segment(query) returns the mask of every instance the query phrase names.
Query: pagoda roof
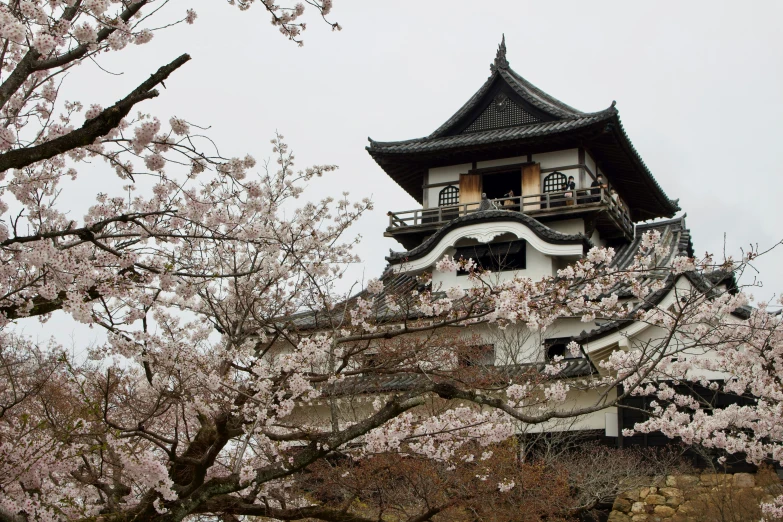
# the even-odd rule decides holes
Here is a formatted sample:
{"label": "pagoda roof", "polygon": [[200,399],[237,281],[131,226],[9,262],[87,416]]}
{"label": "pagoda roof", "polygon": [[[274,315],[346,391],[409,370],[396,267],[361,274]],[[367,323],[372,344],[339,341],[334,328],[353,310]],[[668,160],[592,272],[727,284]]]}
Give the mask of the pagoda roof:
{"label": "pagoda roof", "polygon": [[378,142],[370,139],[371,144],[367,149],[374,157],[376,152],[387,153],[399,153],[439,151],[473,145],[487,144],[538,136],[545,136],[582,128],[598,122],[609,121],[610,117],[617,114],[616,110],[612,107],[606,110],[581,116],[514,127],[508,127],[472,133],[438,136],[432,135],[428,137],[394,142]]}
{"label": "pagoda roof", "polygon": [[490,67],[491,75],[473,96],[450,118],[429,136],[402,141],[382,142],[369,139],[368,152],[393,180],[422,204],[422,188],[429,168],[578,147],[587,147],[611,183],[629,205],[634,221],[673,216],[679,208],[675,202],[669,199],[655,180],[623,129],[615,103],[601,111],[588,113],[577,110],[541,90],[510,68],[505,55],[505,42],[503,38],[494,62]]}

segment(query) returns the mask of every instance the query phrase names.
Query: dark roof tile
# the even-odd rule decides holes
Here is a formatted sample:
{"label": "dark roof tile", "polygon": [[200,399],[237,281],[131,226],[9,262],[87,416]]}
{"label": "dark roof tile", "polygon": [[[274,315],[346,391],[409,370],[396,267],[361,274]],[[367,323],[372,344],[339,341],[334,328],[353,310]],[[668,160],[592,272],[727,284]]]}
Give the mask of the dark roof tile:
{"label": "dark roof tile", "polygon": [[496,143],[564,132],[588,126],[604,120],[609,121],[616,113],[613,107],[607,110],[557,122],[549,122],[530,124],[522,126],[504,128],[451,136],[431,136],[423,138],[392,142],[379,142],[370,140],[370,146],[366,149],[372,153],[413,153],[445,150],[470,145]]}
{"label": "dark roof tile", "polygon": [[[435,381],[448,381],[448,377],[419,373],[395,373],[390,375],[378,374],[370,374],[347,377],[332,384],[324,384],[321,388],[324,396],[341,396],[382,393],[388,393],[413,390],[420,386],[428,385]],[[517,379],[523,378],[531,371],[542,372],[547,363],[540,362],[536,363],[501,366],[489,366],[479,371],[485,371],[487,375],[498,379],[498,386],[512,383]],[[565,366],[562,371],[555,376],[556,379],[570,379],[590,376],[599,373],[587,358],[567,359],[562,362]]]}

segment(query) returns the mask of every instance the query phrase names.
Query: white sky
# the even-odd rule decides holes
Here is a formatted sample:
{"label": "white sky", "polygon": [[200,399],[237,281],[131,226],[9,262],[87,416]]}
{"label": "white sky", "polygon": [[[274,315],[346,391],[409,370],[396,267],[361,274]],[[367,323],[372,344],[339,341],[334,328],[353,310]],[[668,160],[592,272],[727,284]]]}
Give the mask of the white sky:
{"label": "white sky", "polygon": [[[604,109],[615,99],[627,133],[668,197],[679,198],[698,253],[724,251],[733,254],[752,243],[766,248],[783,238],[779,220],[783,196],[781,142],[783,138],[783,31],[783,2],[675,1],[640,2],[574,1],[336,0],[332,17],[345,28],[336,34],[310,16],[303,49],[287,41],[270,25],[266,13],[256,6],[245,12],[214,0],[201,0],[166,6],[172,17],[192,6],[199,16],[194,26],[179,26],[156,36],[150,44],[105,57],[102,66],[123,76],[110,76],[89,63],[69,75],[64,90],[67,98],[109,106],[157,68],[185,51],[194,59],[173,75],[159,97],[140,108],[166,119],[173,114],[212,128],[209,132],[226,156],[250,153],[260,160],[271,155],[269,140],[278,129],[297,154],[299,167],[314,163],[338,163],[339,172],[313,184],[307,196],[314,199],[348,190],[355,199],[371,195],[377,209],[354,228],[364,239],[358,251],[365,263],[353,273],[355,277],[380,275],[389,249],[402,250],[395,241],[383,237],[387,210],[408,210],[419,206],[377,166],[364,149],[368,135],[381,142],[426,136],[453,114],[486,80],[501,34],[505,32],[510,66],[531,82],[566,103],[586,112]],[[90,190],[64,194],[79,218],[94,192],[117,186],[116,175],[99,165],[89,174]],[[766,299],[783,289],[783,247],[758,263],[765,287],[754,294]],[[87,330],[58,322],[61,335],[72,335],[78,344],[91,336]]]}

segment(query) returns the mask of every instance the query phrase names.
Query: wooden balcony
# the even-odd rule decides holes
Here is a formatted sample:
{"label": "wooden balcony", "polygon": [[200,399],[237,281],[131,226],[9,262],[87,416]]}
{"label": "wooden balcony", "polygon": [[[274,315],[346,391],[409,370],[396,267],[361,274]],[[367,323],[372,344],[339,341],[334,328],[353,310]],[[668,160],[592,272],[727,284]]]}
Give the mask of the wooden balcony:
{"label": "wooden balcony", "polygon": [[[544,222],[560,218],[576,217],[589,213],[596,213],[600,215],[601,221],[600,229],[603,236],[625,237],[629,239],[633,237],[633,223],[626,207],[617,199],[612,197],[606,189],[598,189],[599,193],[593,194],[591,189],[578,189],[574,191],[551,192],[487,200],[484,204],[486,210],[503,210],[513,212],[521,212]],[[407,243],[415,245],[418,240],[417,236],[425,236],[454,219],[476,213],[481,209],[482,202],[456,204],[455,205],[388,213],[390,223],[384,235],[397,239],[408,249]],[[616,234],[610,229],[616,229]]]}

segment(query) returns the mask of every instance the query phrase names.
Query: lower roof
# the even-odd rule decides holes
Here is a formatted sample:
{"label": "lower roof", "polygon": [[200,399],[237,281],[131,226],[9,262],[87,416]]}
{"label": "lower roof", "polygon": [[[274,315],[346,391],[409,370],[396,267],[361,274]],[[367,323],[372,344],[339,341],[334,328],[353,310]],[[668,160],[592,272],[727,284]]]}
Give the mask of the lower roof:
{"label": "lower roof", "polygon": [[[680,277],[685,277],[693,286],[706,295],[713,295],[721,286],[725,286],[731,292],[735,291],[737,285],[732,272],[717,271],[707,274],[688,272],[678,275],[670,273],[656,275],[653,271],[639,282],[644,286],[664,280],[664,287],[652,293],[638,303],[634,309],[628,313],[627,318],[609,321],[590,331],[583,331],[572,339],[580,344],[596,340],[626,328],[635,322],[634,318],[639,311],[647,311],[660,304],[673,288]],[[636,226],[636,236],[634,241],[618,249],[612,267],[622,270],[630,265],[639,251],[643,234],[654,229],[661,233],[661,244],[669,249],[668,258],[659,262],[666,267],[675,256],[693,257],[694,253],[690,232],[685,226],[684,216],[678,218],[645,224]],[[747,319],[750,313],[750,307],[744,307],[731,311],[733,315],[740,318]],[[628,297],[632,295],[629,288],[618,288],[612,290],[620,297]]]}
{"label": "lower roof", "polygon": [[[430,385],[434,382],[449,382],[448,376],[440,376],[436,374],[423,372],[395,373],[386,374],[369,371],[367,374],[348,377],[322,387],[323,396],[343,396],[363,394],[389,393],[403,391],[412,391],[419,387]],[[482,376],[483,381],[491,380],[491,376],[497,378],[496,386],[504,386],[523,378],[532,373],[539,373],[543,372],[548,363],[542,362],[496,366],[477,367]],[[594,375],[598,373],[589,359],[585,358],[565,359],[560,364],[561,371],[555,375],[554,379],[570,379]]]}
{"label": "lower roof", "polygon": [[404,252],[391,252],[386,258],[390,264],[398,264],[404,261],[410,261],[421,258],[431,251],[447,233],[454,229],[475,224],[500,221],[509,222],[518,222],[524,224],[537,236],[548,243],[559,244],[580,244],[584,246],[584,251],[595,245],[583,234],[565,234],[552,229],[526,214],[504,210],[486,210],[459,217],[449,222],[416,247]]}

